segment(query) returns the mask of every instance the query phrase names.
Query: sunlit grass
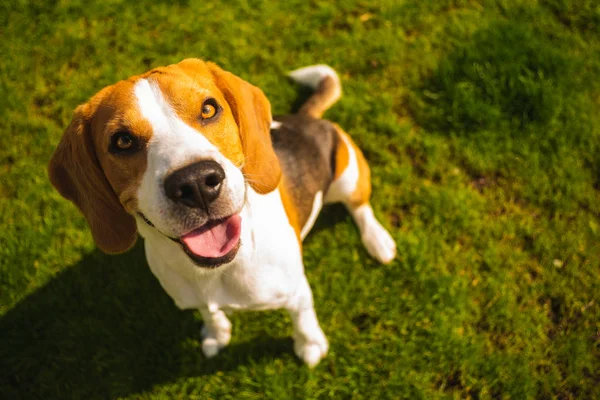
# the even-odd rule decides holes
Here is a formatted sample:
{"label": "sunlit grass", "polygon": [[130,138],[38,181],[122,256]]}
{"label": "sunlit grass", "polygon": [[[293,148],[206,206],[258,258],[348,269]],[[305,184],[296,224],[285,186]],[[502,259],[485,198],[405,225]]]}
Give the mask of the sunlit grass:
{"label": "sunlit grass", "polygon": [[[337,4],[321,0],[309,2],[70,2],[6,2],[0,6],[0,245],[0,398],[412,398],[599,398],[600,364],[600,195],[600,8],[592,1],[395,1],[344,1]],[[399,259],[385,267],[368,258],[349,216],[341,207],[327,208],[305,243],[305,264],[321,323],[331,343],[330,355],[312,372],[293,357],[290,320],[283,312],[235,314],[232,347],[209,361],[200,352],[201,317],[196,313],[178,311],[148,269],[140,242],[129,254],[108,257],[96,250],[82,216],[49,186],[45,166],[75,107],[104,86],[155,67],[190,57],[210,59],[264,89],[276,113],[289,113],[303,91],[285,78],[286,71],[309,64],[328,63],[341,74],[345,97],[325,115],[343,126],[363,149],[372,168],[375,210],[398,242]]]}

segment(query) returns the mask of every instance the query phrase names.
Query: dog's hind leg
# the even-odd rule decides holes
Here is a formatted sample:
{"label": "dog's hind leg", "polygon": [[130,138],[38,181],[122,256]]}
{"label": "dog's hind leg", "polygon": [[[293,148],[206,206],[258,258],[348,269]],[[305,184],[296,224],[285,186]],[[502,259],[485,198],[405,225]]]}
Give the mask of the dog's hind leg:
{"label": "dog's hind leg", "polygon": [[232,326],[230,321],[222,310],[211,311],[207,308],[200,308],[204,324],[202,328],[202,350],[205,356],[208,358],[214,357],[223,348],[229,344],[231,337],[231,330]]}
{"label": "dog's hind leg", "polygon": [[335,168],[334,179],[328,190],[325,199],[325,203],[342,202],[347,208],[357,224],[361,234],[362,241],[366,249],[371,256],[383,263],[390,263],[396,255],[396,245],[392,237],[375,217],[370,202],[371,190],[370,169],[361,151],[346,133],[339,126],[335,125],[338,138],[338,143],[335,152]]}

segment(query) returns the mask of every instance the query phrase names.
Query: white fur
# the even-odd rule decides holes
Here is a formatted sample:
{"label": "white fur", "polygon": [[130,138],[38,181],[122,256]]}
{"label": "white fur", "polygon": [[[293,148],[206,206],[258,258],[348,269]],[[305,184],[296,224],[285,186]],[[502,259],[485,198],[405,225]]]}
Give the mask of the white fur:
{"label": "white fur", "polygon": [[341,87],[339,77],[334,69],[324,64],[314,65],[305,67],[289,72],[288,76],[295,81],[316,90],[318,86],[323,79],[328,76],[332,77],[338,83],[337,87]]}
{"label": "white fur", "polygon": [[301,239],[305,238],[314,225],[323,205],[323,191],[318,191],[315,196],[312,209],[308,219],[301,231]]}
{"label": "white fur", "polygon": [[[294,327],[294,349],[297,355],[312,367],[328,352],[328,343],[318,323],[313,306],[312,292],[306,279],[297,237],[288,219],[278,189],[266,195],[260,195],[244,185],[241,171],[230,163],[205,137],[179,119],[165,100],[158,86],[146,80],[136,83],[135,92],[141,113],[152,125],[153,135],[149,144],[147,169],[138,192],[140,211],[155,224],[156,228],[151,227],[140,218],[136,218],[139,232],[145,239],[145,250],[150,269],[180,309],[195,308],[200,310],[204,320],[202,350],[207,357],[211,357],[228,344],[231,336],[231,325],[224,312],[238,310],[259,310],[286,308],[290,313]],[[213,159],[221,164],[227,176],[221,196],[229,197],[234,205],[239,202],[242,221],[241,245],[237,255],[233,261],[216,269],[208,269],[196,266],[183,251],[180,244],[169,239],[163,233],[175,236],[180,235],[178,221],[168,218],[168,201],[161,186],[167,173],[197,160],[207,158]]]}
{"label": "white fur", "polygon": [[[290,78],[300,84],[305,85],[317,91],[321,91],[318,105],[314,104],[306,110],[313,117],[322,115],[322,113],[340,99],[342,94],[342,86],[338,75],[332,68],[326,65],[314,65],[298,69],[293,71],[288,74]],[[319,86],[327,78],[333,78],[333,86],[329,80],[329,85],[322,88]]]}
{"label": "white fur", "polygon": [[356,153],[345,133],[341,133],[341,138],[348,151],[348,164],[346,168],[338,178],[332,182],[325,197],[325,203],[345,202],[356,189],[359,177],[358,163]]}
{"label": "white fur", "polygon": [[[314,366],[327,352],[328,346],[327,341],[318,323],[313,307],[312,293],[305,276],[298,242],[293,229],[289,223],[278,190],[266,195],[256,194],[252,189],[248,189],[248,199],[241,213],[242,221],[241,247],[235,260],[214,270],[200,268],[191,262],[180,246],[138,219],[138,227],[145,240],[145,247],[149,266],[165,290],[173,299],[179,308],[199,308],[205,322],[202,348],[207,357],[214,356],[220,349],[228,344],[232,326],[223,312],[242,310],[261,310],[287,308],[294,324],[295,352],[310,366]],[[273,238],[277,238],[277,245],[273,246]]]}
{"label": "white fur", "polygon": [[179,218],[174,218],[170,212],[170,202],[163,189],[163,184],[166,176],[175,170],[183,167],[196,161],[210,159],[218,162],[225,171],[226,177],[221,190],[221,197],[228,200],[219,218],[227,216],[240,211],[244,200],[245,182],[241,171],[201,134],[181,120],[163,96],[157,84],[145,79],[136,83],[134,90],[140,112],[150,123],[153,129],[153,134],[148,146],[148,156],[147,166],[138,193],[138,203],[141,212],[153,222],[160,231],[174,238],[185,233]]}
{"label": "white fur", "polygon": [[388,263],[392,261],[396,254],[396,243],[388,232],[379,222],[374,215],[372,208],[369,204],[365,204],[353,209],[349,209],[360,230],[363,244],[371,256],[383,263]]}
{"label": "white fur", "polygon": [[356,152],[345,133],[341,133],[342,140],[348,151],[348,164],[346,168],[338,178],[330,185],[325,198],[325,203],[340,202],[344,203],[350,212],[358,226],[361,233],[361,238],[364,245],[370,255],[382,263],[388,263],[392,261],[396,254],[396,246],[395,242],[391,236],[379,222],[374,215],[372,208],[368,203],[354,209],[347,201],[351,195],[356,190],[359,177],[359,172]]}

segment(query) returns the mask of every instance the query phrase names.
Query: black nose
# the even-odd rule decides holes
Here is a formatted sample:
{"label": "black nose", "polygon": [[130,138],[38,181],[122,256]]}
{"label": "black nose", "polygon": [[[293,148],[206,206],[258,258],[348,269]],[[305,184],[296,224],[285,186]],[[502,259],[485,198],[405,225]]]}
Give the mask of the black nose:
{"label": "black nose", "polygon": [[172,173],[165,180],[164,184],[167,197],[174,201],[185,205],[192,208],[207,208],[218,196],[220,192],[223,180],[225,179],[225,173],[223,169],[217,162],[210,160],[205,160],[187,166]]}

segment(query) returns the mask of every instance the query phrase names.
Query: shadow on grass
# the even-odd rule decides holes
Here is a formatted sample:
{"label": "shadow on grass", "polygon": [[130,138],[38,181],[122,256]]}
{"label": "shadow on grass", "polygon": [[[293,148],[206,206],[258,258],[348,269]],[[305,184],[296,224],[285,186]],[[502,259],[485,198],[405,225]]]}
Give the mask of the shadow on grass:
{"label": "shadow on grass", "polygon": [[[143,241],[139,240],[136,246],[128,253],[117,256],[108,256],[97,250],[85,256],[77,263],[67,268],[46,285],[24,299],[0,319],[0,398],[112,398],[140,393],[158,384],[173,381],[186,376],[204,376],[220,371],[232,371],[243,365],[267,362],[284,354],[293,354],[292,338],[275,338],[263,335],[230,346],[213,359],[204,359],[200,347],[202,321],[191,311],[182,311],[177,308],[149,270],[144,256]],[[326,207],[313,229],[313,233],[326,229],[349,218],[344,206],[338,204]]]}
{"label": "shadow on grass", "polygon": [[293,102],[291,108],[291,113],[295,115],[301,107],[311,96],[315,91],[307,86],[301,85],[297,85],[297,94],[296,98]]}
{"label": "shadow on grass", "polygon": [[[310,231],[304,242],[310,238],[317,233],[323,230],[330,230],[334,226],[347,220],[351,218],[349,213],[345,207],[340,203],[336,203],[334,204],[328,204],[324,206],[315,223],[313,227]],[[358,227],[355,226],[356,231],[358,232]]]}
{"label": "shadow on grass", "polygon": [[238,366],[276,357],[281,354],[293,352],[291,339],[279,339],[264,336],[231,346],[216,358],[208,360],[202,356],[199,348],[201,323],[190,311],[179,311],[152,275],[145,260],[141,239],[133,250],[122,256],[108,256],[96,251],[88,255],[56,277],[51,282],[22,301],[0,319],[0,398],[110,398],[143,392],[157,384],[174,380],[183,376],[203,376],[219,371],[235,370]]}

